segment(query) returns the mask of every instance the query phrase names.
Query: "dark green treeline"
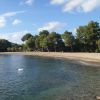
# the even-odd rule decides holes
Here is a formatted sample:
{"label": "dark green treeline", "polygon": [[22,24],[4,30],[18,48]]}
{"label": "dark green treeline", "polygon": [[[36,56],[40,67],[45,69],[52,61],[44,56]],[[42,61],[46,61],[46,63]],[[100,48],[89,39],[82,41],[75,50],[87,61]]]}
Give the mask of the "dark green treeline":
{"label": "dark green treeline", "polygon": [[78,26],[80,27],[76,30],[76,36],[73,35],[72,32],[66,31],[62,34],[60,34],[56,32],[50,32],[46,30],[44,30],[38,33],[40,34],[38,35],[33,36],[31,33],[28,33],[22,37],[23,44],[21,45],[10,43],[9,41],[5,40],[0,40],[0,51],[34,51],[51,52],[100,52],[100,27],[98,22],[91,21],[86,25],[82,26]]}

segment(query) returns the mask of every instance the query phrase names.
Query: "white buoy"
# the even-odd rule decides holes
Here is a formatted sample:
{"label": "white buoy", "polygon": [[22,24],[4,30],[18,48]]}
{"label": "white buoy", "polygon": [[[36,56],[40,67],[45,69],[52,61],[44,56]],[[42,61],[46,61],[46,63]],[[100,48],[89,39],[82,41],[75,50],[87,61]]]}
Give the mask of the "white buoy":
{"label": "white buoy", "polygon": [[18,71],[23,71],[23,68],[19,68]]}

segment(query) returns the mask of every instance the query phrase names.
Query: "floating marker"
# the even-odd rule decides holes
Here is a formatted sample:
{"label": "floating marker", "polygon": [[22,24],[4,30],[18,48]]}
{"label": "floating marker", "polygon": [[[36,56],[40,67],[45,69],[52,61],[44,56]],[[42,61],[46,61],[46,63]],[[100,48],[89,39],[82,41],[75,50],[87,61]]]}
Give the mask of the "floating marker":
{"label": "floating marker", "polygon": [[18,71],[23,71],[23,68],[19,68]]}

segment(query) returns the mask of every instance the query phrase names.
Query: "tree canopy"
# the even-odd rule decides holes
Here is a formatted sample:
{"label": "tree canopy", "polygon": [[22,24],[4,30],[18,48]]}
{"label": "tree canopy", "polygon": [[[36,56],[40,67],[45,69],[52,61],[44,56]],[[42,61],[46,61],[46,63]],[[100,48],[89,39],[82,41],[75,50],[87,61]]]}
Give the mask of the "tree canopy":
{"label": "tree canopy", "polygon": [[4,51],[3,52],[7,51],[7,48],[10,47],[11,47],[11,43],[7,40],[3,39],[0,39],[0,51]]}
{"label": "tree canopy", "polygon": [[0,51],[40,51],[44,52],[43,51],[47,52],[51,51],[49,52],[100,52],[100,27],[99,23],[94,21],[90,21],[87,25],[81,26],[78,27],[76,33],[76,35],[73,35],[73,33],[67,30],[63,33],[62,34],[55,32],[50,32],[47,30],[40,31],[37,35],[33,35],[30,33],[25,34],[22,38],[23,44],[21,45],[12,43],[7,40],[3,39],[0,39]]}

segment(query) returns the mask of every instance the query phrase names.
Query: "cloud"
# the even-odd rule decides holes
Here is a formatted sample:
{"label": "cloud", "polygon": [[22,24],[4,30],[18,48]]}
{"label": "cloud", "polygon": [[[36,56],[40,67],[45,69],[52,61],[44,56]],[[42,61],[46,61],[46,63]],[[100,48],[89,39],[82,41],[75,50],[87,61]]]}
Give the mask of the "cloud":
{"label": "cloud", "polygon": [[35,0],[26,0],[25,4],[30,5],[32,5],[34,1]]}
{"label": "cloud", "polygon": [[2,28],[6,26],[7,18],[15,16],[18,14],[24,13],[26,11],[17,11],[15,12],[8,12],[0,15],[0,28]]}
{"label": "cloud", "polygon": [[51,0],[51,4],[61,4],[65,3],[66,0]]}
{"label": "cloud", "polygon": [[10,41],[11,42],[21,44],[22,43],[21,39],[23,36],[24,35],[30,31],[21,31],[23,32],[18,32],[10,33],[0,34],[0,38],[2,39],[6,39]]}
{"label": "cloud", "polygon": [[25,5],[31,6],[33,4],[34,0],[23,0],[25,1],[21,1],[20,4],[22,5],[27,4]]}
{"label": "cloud", "polygon": [[91,0],[93,1],[89,0],[88,1],[83,3],[82,6],[84,12],[89,12],[99,7],[100,7],[100,0]]}
{"label": "cloud", "polygon": [[12,24],[14,26],[15,26],[22,23],[22,21],[18,19],[15,19]]}
{"label": "cloud", "polygon": [[42,27],[37,30],[39,31],[46,30],[50,31],[54,31],[60,29],[65,26],[65,24],[60,22],[54,21],[52,22],[50,22],[46,24]]}
{"label": "cloud", "polygon": [[57,0],[52,0],[50,1],[54,3],[51,4],[61,4],[63,7],[63,12],[86,12],[84,13],[90,12],[100,7],[100,0],[91,0],[93,1],[89,0],[61,0],[59,3],[59,0],[58,1],[57,3]]}
{"label": "cloud", "polygon": [[17,11],[13,12],[8,12],[1,15],[0,16],[5,17],[11,17],[16,15],[19,14],[26,12],[27,11]]}
{"label": "cloud", "polygon": [[0,28],[2,28],[6,25],[6,21],[4,17],[0,17]]}

